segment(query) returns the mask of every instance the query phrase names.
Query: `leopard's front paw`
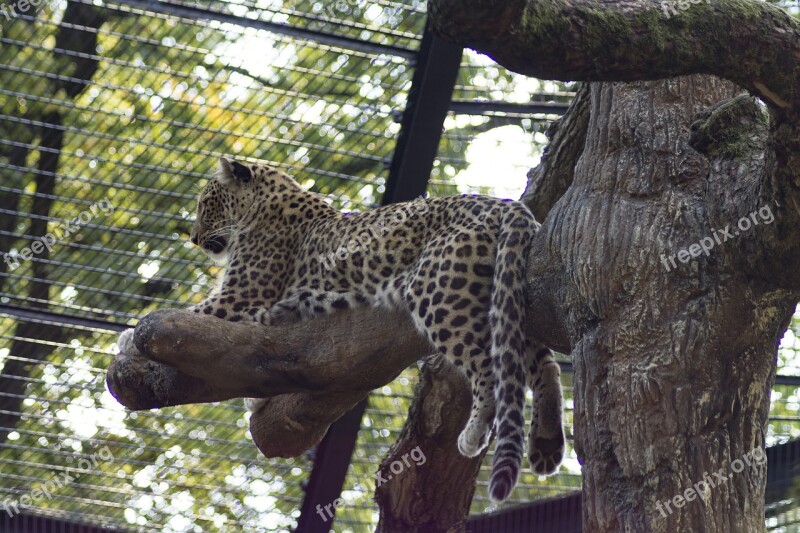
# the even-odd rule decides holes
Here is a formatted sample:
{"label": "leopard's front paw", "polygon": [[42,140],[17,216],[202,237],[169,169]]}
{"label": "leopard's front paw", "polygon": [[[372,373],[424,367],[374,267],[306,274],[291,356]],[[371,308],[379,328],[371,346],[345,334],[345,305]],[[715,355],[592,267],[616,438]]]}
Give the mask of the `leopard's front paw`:
{"label": "leopard's front paw", "polygon": [[134,343],[134,328],[129,328],[121,333],[117,342],[119,352],[123,355],[141,355]]}
{"label": "leopard's front paw", "polygon": [[266,312],[264,318],[260,321],[266,325],[277,325],[295,323],[300,321],[304,318],[296,307],[285,306],[278,303]]}
{"label": "leopard's front paw", "polygon": [[488,446],[491,439],[491,426],[487,426],[483,428],[476,428],[467,424],[458,437],[458,451],[465,457],[476,457]]}

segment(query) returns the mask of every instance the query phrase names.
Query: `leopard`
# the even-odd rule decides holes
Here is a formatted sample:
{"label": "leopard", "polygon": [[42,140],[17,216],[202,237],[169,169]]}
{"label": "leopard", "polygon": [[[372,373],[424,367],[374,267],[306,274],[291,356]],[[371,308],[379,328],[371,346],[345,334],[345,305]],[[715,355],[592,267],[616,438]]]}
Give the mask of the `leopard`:
{"label": "leopard", "polygon": [[[362,306],[404,311],[434,350],[458,369],[471,386],[472,402],[469,417],[457,440],[458,451],[465,457],[478,457],[497,435],[489,487],[490,498],[498,502],[506,500],[517,483],[521,471],[525,433],[523,413],[527,386],[533,391],[533,414],[528,437],[528,458],[531,471],[541,476],[555,474],[564,456],[565,444],[562,420],[563,401],[559,366],[550,348],[525,335],[526,306],[524,290],[526,259],[539,224],[524,203],[471,194],[423,198],[359,212],[341,213],[320,195],[307,190],[277,166],[222,157],[214,174],[199,195],[190,240],[225,269],[218,287],[204,300],[188,309],[194,312],[234,322],[253,321],[268,326],[291,323]],[[263,399],[249,399],[245,402],[254,413],[264,406]],[[132,333],[125,332],[119,344],[132,344]]]}

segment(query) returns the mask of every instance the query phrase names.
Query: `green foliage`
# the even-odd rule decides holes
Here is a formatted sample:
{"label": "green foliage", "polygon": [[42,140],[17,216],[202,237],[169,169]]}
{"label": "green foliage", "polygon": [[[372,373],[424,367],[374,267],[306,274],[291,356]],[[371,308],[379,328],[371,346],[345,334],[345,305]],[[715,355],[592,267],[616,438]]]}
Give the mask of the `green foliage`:
{"label": "green foliage", "polygon": [[[219,155],[271,161],[284,166],[305,185],[330,197],[336,208],[364,209],[379,204],[413,70],[404,59],[355,52],[223,24],[198,24],[170,17],[131,14],[110,4],[103,11],[95,50],[85,50],[86,26],[64,22],[63,6],[44,7],[36,20],[19,19],[2,26],[0,56],[0,161],[7,162],[14,147],[26,148],[25,168],[36,169],[39,142],[54,129],[42,120],[53,112],[61,114],[65,137],[56,177],[56,194],[46,212],[48,231],[57,232],[69,220],[107,199],[114,212],[100,212],[68,239],[57,243],[49,259],[36,257],[4,275],[1,281],[8,302],[24,306],[33,282],[49,283],[51,311],[130,324],[155,308],[184,306],[203,297],[219,270],[186,243],[194,207],[194,194],[205,182]],[[107,446],[115,461],[99,463],[47,499],[36,500],[35,509],[50,513],[58,511],[79,520],[132,528],[162,526],[168,531],[205,531],[246,529],[287,530],[296,520],[311,462],[307,456],[292,460],[265,460],[248,439],[245,413],[239,402],[189,406],[144,413],[127,413],[103,388],[104,371],[113,356],[115,335],[99,330],[65,327],[44,363],[31,362],[21,419],[0,450],[4,473],[0,495],[12,501]],[[349,479],[341,519],[369,525],[376,521],[372,500],[375,467],[403,424],[415,378],[406,375],[373,397]],[[391,3],[373,21],[394,19],[398,27],[389,34],[364,18],[372,9],[366,2],[345,4],[343,12],[323,12],[323,3],[264,3],[262,17],[284,18],[297,25],[416,48],[424,13]],[[9,249],[19,251],[30,244],[28,216],[36,207],[35,173],[1,166],[1,186],[19,196],[19,204],[0,216],[14,224]],[[435,192],[456,192],[450,179],[468,166],[463,155],[473,136],[509,122],[493,119],[453,125],[444,140],[440,154],[447,168]],[[461,90],[469,96],[491,81],[500,93],[513,91],[518,78],[500,69],[465,68]],[[0,318],[0,365],[9,362],[18,320]],[[362,20],[346,27],[322,20],[332,14]],[[35,280],[34,264],[45,264],[46,280]],[[98,15],[89,9],[70,13],[73,18]],[[70,42],[69,48],[56,48],[56,42]],[[317,21],[301,13],[317,13]]]}
{"label": "green foliage", "polygon": [[[93,51],[57,47],[61,30],[80,31],[81,40],[91,33],[84,25],[65,21],[65,4],[43,5],[37,15],[0,24],[0,193],[19,196],[19,204],[0,206],[0,222],[12,226],[0,239],[18,251],[32,243],[27,236],[37,200],[34,171],[41,159],[37,146],[53,129],[43,121],[51,113],[60,113],[65,132],[52,203],[45,214],[51,232],[106,198],[114,207],[113,213],[100,213],[67,240],[57,243],[50,258],[37,257],[0,276],[3,303],[30,307],[29,291],[36,282],[48,283],[51,312],[131,324],[139,317],[162,307],[180,307],[201,300],[220,270],[186,243],[197,193],[221,154],[282,164],[305,185],[329,197],[337,209],[363,209],[379,204],[411,80],[413,66],[398,58],[352,51],[218,22],[198,22],[150,13],[133,13],[110,2],[88,14],[104,16]],[[0,500],[18,498],[107,446],[115,459],[95,465],[51,497],[35,501],[36,511],[135,529],[161,527],[166,531],[288,530],[296,520],[311,459],[265,460],[248,437],[246,415],[240,401],[129,414],[104,390],[104,372],[111,360],[116,336],[104,330],[66,326],[58,341],[30,340],[53,348],[45,362],[31,361],[20,422],[0,449]],[[424,22],[423,2],[344,2],[245,0],[237,3],[201,2],[202,7],[382,43],[415,48]],[[349,473],[337,530],[367,531],[377,519],[372,499],[376,467],[403,425],[417,375],[412,369],[373,396]],[[527,156],[535,159],[541,149],[547,117],[450,117],[429,193],[491,192],[506,176],[491,176],[479,183],[457,179],[469,166],[465,153],[476,139],[501,127],[523,125]],[[461,100],[492,99],[526,103],[537,93],[552,93],[551,101],[567,101],[569,86],[525,79],[468,52],[454,97]],[[574,455],[563,467],[564,475],[543,480],[526,473],[511,500],[525,501],[576,489],[581,485]],[[20,321],[0,316],[0,366],[8,364]],[[484,471],[472,512],[489,509]],[[799,423],[790,419],[770,427],[774,435],[796,434]],[[26,150],[24,169],[9,165],[13,151]],[[797,390],[788,393],[780,415],[795,409]],[[783,365],[798,367],[794,351],[781,350]],[[87,62],[97,66],[90,79],[79,77]],[[45,265],[46,279],[35,279],[33,264]],[[566,376],[567,404],[571,406],[570,376]]]}

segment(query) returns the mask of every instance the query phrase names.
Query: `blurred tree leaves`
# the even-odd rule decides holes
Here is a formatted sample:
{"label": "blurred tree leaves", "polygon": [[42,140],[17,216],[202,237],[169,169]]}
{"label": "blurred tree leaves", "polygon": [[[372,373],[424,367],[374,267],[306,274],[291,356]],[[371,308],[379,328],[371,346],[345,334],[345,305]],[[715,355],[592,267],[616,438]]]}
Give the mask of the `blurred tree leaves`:
{"label": "blurred tree leaves", "polygon": [[[28,246],[34,177],[43,118],[56,111],[62,118],[64,137],[49,224],[51,230],[107,198],[116,209],[96,216],[68,241],[58,243],[46,263],[52,312],[126,323],[157,308],[184,306],[203,297],[219,270],[186,243],[197,193],[221,154],[281,164],[304,185],[329,197],[337,209],[364,209],[379,204],[414,67],[398,57],[357,52],[213,21],[197,21],[138,11],[112,1],[94,5],[89,13],[103,17],[94,49],[58,42],[59,28],[86,29],[86,22],[68,15],[80,2],[43,3],[35,15],[0,22],[0,211],[0,253]],[[0,500],[17,498],[107,445],[114,456],[35,506],[82,520],[169,531],[288,530],[296,519],[311,464],[309,457],[266,461],[246,436],[246,416],[240,402],[189,406],[148,413],[127,413],[104,391],[104,371],[112,356],[115,334],[74,326],[50,346],[53,352],[28,375],[22,418],[8,442],[0,446]],[[423,1],[368,1],[201,0],[197,7],[414,49],[425,21]],[[372,397],[348,480],[336,530],[368,531],[376,521],[372,498],[376,466],[404,422],[416,375],[411,370]],[[538,93],[550,93],[552,101],[567,101],[569,85],[523,79],[468,52],[454,99],[494,99],[524,103]],[[440,146],[434,194],[451,194],[464,189],[452,179],[467,167],[465,151],[475,137],[519,119],[497,116],[451,122]],[[580,487],[575,458],[564,467],[568,475],[542,481],[526,473],[514,496],[525,501]],[[35,257],[12,272],[1,271],[2,303],[25,306],[33,282]],[[6,364],[18,320],[0,317],[0,365]],[[773,405],[773,413],[796,417],[796,388]],[[534,132],[542,133],[546,120],[523,123],[534,145]],[[798,367],[795,349],[780,353],[784,365]],[[795,418],[774,428],[775,433],[798,432]],[[480,487],[473,512],[486,510],[485,489]],[[95,64],[76,77],[77,65]]]}

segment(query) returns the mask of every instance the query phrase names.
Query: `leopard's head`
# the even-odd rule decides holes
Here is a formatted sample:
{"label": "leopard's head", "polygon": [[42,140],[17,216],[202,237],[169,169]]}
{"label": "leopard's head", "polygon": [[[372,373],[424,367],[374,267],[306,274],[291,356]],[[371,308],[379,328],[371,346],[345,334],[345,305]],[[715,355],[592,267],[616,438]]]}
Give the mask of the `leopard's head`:
{"label": "leopard's head", "polygon": [[244,165],[226,158],[220,158],[217,172],[200,193],[198,199],[196,218],[190,234],[190,241],[199,247],[215,261],[222,261],[226,259],[234,232],[240,229],[243,220],[252,207],[256,197],[255,176],[261,172],[256,172],[258,165]]}
{"label": "leopard's head", "polygon": [[[282,216],[297,217],[288,213],[309,202],[307,193],[290,176],[267,164],[242,164],[227,158],[220,158],[217,171],[199,195],[196,219],[190,235],[191,242],[201,247],[205,253],[217,262],[224,262],[228,255],[233,238],[257,230],[280,226],[277,222]],[[286,201],[291,196],[298,201]]]}

